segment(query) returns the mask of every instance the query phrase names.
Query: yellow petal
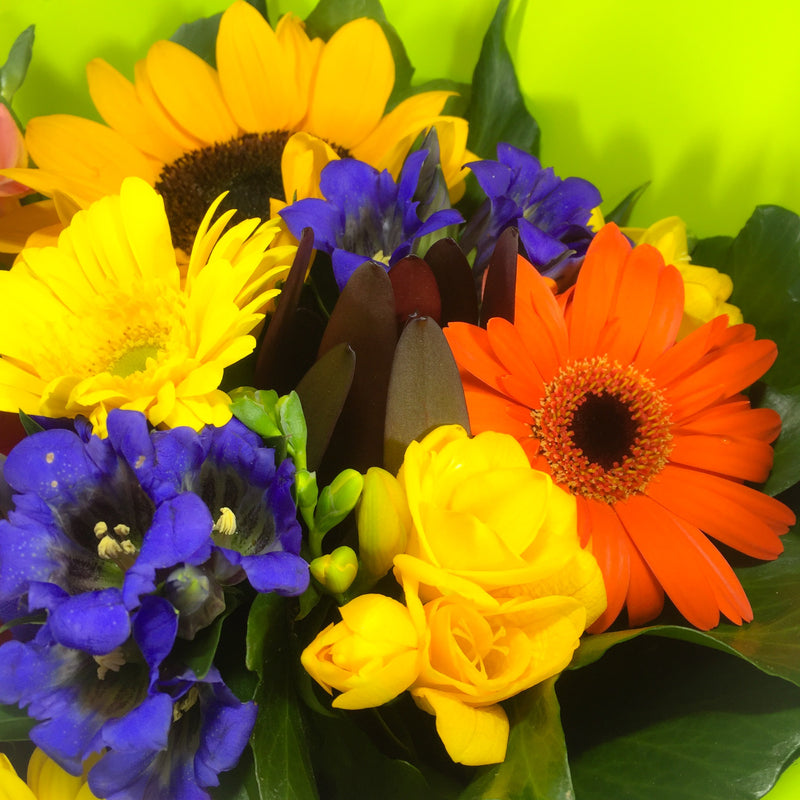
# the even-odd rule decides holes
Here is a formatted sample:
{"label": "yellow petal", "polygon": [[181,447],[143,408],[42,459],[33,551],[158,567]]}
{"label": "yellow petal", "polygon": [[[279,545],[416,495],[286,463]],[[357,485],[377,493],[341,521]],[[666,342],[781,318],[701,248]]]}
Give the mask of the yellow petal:
{"label": "yellow petal", "polygon": [[508,719],[503,709],[497,705],[476,708],[453,699],[443,692],[425,688],[414,688],[411,694],[419,707],[436,717],[436,730],[452,760],[466,765],[475,766],[502,762],[505,758],[509,732]]}
{"label": "yellow petal", "polygon": [[217,38],[217,67],[224,97],[240,127],[248,132],[262,132],[291,129],[305,116],[306,106],[302,97],[298,97],[291,68],[291,62],[287,65],[283,55],[283,49],[275,33],[260,13],[249,3],[239,0],[226,10],[222,17]]}
{"label": "yellow petal", "polygon": [[129,143],[158,160],[168,163],[180,157],[185,152],[180,142],[174,140],[151,118],[134,85],[123,76],[113,67],[102,59],[95,59],[86,66],[90,92],[93,102],[101,116],[110,127],[118,131]]}
{"label": "yellow petal", "polygon": [[21,206],[11,214],[0,215],[0,252],[16,253],[20,251],[27,243],[30,236],[39,230],[56,226],[60,227],[60,220],[53,201],[45,200],[38,202],[30,203]]}
{"label": "yellow petal", "polygon": [[241,132],[224,102],[217,72],[198,56],[187,49],[172,42],[161,40],[152,45],[146,58],[147,75],[157,98],[177,124],[206,145],[229,140],[238,136]]}
{"label": "yellow petal", "polygon": [[361,142],[377,125],[381,118],[394,83],[395,73],[391,51],[379,23],[369,19],[359,19],[343,26],[328,41],[321,54],[308,113],[303,129],[347,149],[351,149]]}
{"label": "yellow petal", "polygon": [[300,131],[289,138],[282,154],[281,169],[283,180],[284,196],[291,201],[308,198],[322,199],[319,183],[322,169],[330,162],[339,159],[338,155],[327,143],[315,136]]}

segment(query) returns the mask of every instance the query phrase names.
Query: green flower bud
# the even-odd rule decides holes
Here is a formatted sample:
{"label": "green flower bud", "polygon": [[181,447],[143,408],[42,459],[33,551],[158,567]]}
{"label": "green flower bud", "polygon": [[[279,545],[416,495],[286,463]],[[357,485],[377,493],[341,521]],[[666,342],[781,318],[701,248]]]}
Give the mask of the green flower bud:
{"label": "green flower bud", "polygon": [[363,476],[355,470],[347,469],[337,475],[329,486],[325,487],[320,494],[315,515],[315,525],[318,531],[324,533],[330,530],[347,516],[352,511],[359,499],[363,486]]}
{"label": "green flower bud", "polygon": [[363,489],[357,513],[357,522],[361,563],[365,571],[377,581],[391,569],[394,556],[404,552],[412,522],[404,490],[397,479],[390,473],[378,467],[371,467],[365,475]]}
{"label": "green flower bud", "polygon": [[331,553],[314,559],[310,564],[310,570],[315,579],[328,589],[331,593],[340,594],[348,590],[355,578],[358,570],[358,559],[353,549],[347,546],[340,546]]}

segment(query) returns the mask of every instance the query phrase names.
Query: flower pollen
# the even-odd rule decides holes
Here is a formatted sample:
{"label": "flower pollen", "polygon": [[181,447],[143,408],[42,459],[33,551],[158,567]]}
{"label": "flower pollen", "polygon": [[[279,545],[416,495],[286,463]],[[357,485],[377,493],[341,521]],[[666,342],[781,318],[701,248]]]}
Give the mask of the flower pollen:
{"label": "flower pollen", "polygon": [[671,448],[671,421],[668,404],[654,382],[631,365],[622,366],[603,355],[573,362],[562,368],[547,387],[539,407],[533,410],[533,435],[539,438],[541,450],[549,465],[554,479],[576,494],[611,503],[644,491],[650,481],[666,464]]}

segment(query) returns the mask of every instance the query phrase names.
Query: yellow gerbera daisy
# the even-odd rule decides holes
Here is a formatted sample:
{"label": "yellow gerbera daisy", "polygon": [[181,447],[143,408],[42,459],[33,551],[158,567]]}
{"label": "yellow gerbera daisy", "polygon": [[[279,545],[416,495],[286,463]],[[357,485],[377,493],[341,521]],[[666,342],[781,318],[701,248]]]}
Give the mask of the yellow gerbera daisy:
{"label": "yellow gerbera daisy", "polygon": [[[222,15],[216,43],[217,70],[184,47],[169,41],[157,41],[136,67],[133,84],[103,60],[93,60],[87,68],[91,97],[107,125],[68,115],[51,115],[30,120],[25,141],[38,170],[14,170],[14,176],[48,197],[61,190],[84,207],[104,195],[117,192],[124,176],[137,175],[163,194],[176,245],[187,250],[206,208],[223,190],[231,192],[226,203],[246,216],[267,217],[270,197],[284,200],[309,196],[309,176],[293,171],[293,185],[284,186],[280,170],[281,154],[292,133],[303,131],[328,142],[327,157],[346,153],[396,175],[417,134],[434,125],[439,129],[444,174],[455,196],[463,193],[464,163],[475,158],[466,152],[467,124],[463,119],[440,116],[449,91],[424,92],[406,99],[386,115],[385,108],[395,81],[394,60],[380,24],[364,17],[344,25],[326,42],[308,37],[299,18],[286,14],[273,30],[257,10],[243,0],[236,0]],[[304,161],[318,173],[321,160],[315,156]]]}
{"label": "yellow gerbera daisy", "polygon": [[77,776],[70,775],[38,748],[31,755],[27,771],[27,783],[18,776],[6,755],[0,753],[0,798],[12,800],[98,800],[87,785],[86,770],[83,775]]}
{"label": "yellow gerbera daisy", "polygon": [[288,271],[295,247],[268,248],[279,228],[276,222],[243,221],[222,233],[234,212],[229,210],[211,224],[217,203],[207,210],[183,277],[172,244],[162,198],[140,178],[125,178],[119,195],[106,197],[75,214],[68,228],[61,233],[56,247],[26,248],[10,271],[0,273],[0,410],[64,417],[88,416],[97,432],[103,435],[108,411],[113,408],[138,409],[155,425],[201,427],[205,424],[223,425],[231,416],[228,396],[218,389],[225,368],[249,354],[256,345],[252,332],[263,319],[266,306],[280,292],[274,286]]}

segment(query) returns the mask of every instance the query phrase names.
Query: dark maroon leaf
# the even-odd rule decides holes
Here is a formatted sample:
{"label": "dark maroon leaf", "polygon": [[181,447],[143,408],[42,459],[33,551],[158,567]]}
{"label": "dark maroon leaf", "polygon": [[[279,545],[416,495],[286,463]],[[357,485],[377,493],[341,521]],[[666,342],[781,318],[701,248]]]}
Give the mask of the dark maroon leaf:
{"label": "dark maroon leaf", "polygon": [[491,317],[502,317],[513,323],[516,274],[519,235],[516,228],[506,228],[499,237],[487,269],[481,311],[481,326],[485,327]]}
{"label": "dark maroon leaf", "polygon": [[457,367],[443,333],[435,321],[429,318],[416,318],[408,322],[397,345],[389,386],[384,443],[384,468],[395,474],[401,465],[406,447],[411,441],[420,439],[432,429],[442,424],[460,424],[469,432],[468,415],[461,382]]}
{"label": "dark maroon leaf", "polygon": [[409,255],[396,263],[388,272],[395,298],[395,311],[398,329],[401,330],[409,318],[415,316],[431,317],[441,324],[441,300],[438,285],[433,273],[427,263],[417,256]]}
{"label": "dark maroon leaf", "polygon": [[354,350],[356,360],[352,386],[320,468],[322,484],[348,466],[364,473],[370,466],[381,465],[383,458],[383,437],[389,376],[397,338],[394,301],[391,283],[385,269],[371,262],[365,262],[353,273],[337,302],[320,345],[320,357],[339,344],[346,343]]}
{"label": "dark maroon leaf", "polygon": [[450,238],[443,238],[434,243],[425,255],[425,261],[433,273],[439,288],[442,309],[440,324],[444,326],[451,322],[459,321],[477,325],[479,320],[478,299],[474,276],[465,255],[455,241]]}
{"label": "dark maroon leaf", "polygon": [[296,333],[295,322],[295,314],[308,270],[313,250],[313,231],[307,227],[303,232],[294,260],[279,297],[276,310],[262,339],[257,358],[254,379],[255,388],[275,388],[273,384],[276,376],[276,366],[282,357],[286,358],[284,351],[291,350],[293,338]]}
{"label": "dark maroon leaf", "polygon": [[351,347],[344,342],[332,348],[316,362],[297,385],[296,391],[301,401],[308,429],[307,450],[307,468],[311,471],[316,471],[326,450],[352,384],[355,367],[355,354]]}

